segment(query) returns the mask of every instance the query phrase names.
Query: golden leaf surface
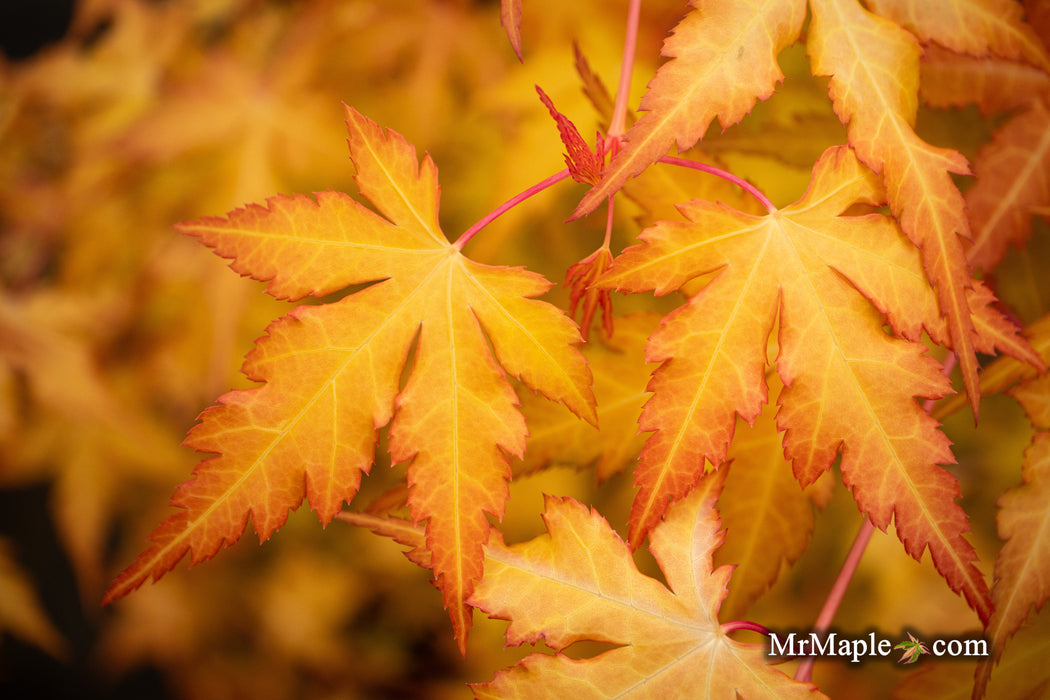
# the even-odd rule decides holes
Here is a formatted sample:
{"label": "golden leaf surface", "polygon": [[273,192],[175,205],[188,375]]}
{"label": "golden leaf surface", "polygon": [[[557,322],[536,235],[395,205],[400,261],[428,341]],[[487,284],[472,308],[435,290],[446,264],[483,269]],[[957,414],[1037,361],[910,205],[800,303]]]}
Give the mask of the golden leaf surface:
{"label": "golden leaf surface", "polygon": [[902,230],[922,252],[924,268],[938,293],[938,302],[949,322],[952,346],[957,355],[975,416],[979,398],[973,314],[967,292],[972,283],[962,241],[971,237],[962,196],[950,174],[970,174],[967,160],[956,151],[932,146],[917,136],[913,128],[918,104],[920,46],[914,36],[894,22],[865,11],[855,0],[813,0],[811,7],[813,16],[807,45],[814,75],[830,76],[829,90],[839,118],[848,125],[849,140],[861,161],[884,176],[890,209],[901,223]]}
{"label": "golden leaf surface", "polygon": [[515,477],[535,472],[549,465],[572,465],[578,468],[593,464],[597,479],[604,480],[625,469],[636,458],[645,438],[638,433],[637,418],[646,398],[645,388],[649,374],[644,359],[644,347],[649,335],[656,329],[660,315],[651,312],[634,314],[616,319],[616,332],[610,340],[589,343],[582,349],[594,375],[594,385],[600,430],[577,419],[563,409],[537,397],[526,394],[522,398],[522,411],[529,425],[529,436],[524,460],[515,467]]}
{"label": "golden leaf surface", "polygon": [[[185,443],[198,451],[218,454],[203,461],[172,499],[178,511],[153,532],[151,546],[117,579],[106,598],[112,600],[171,569],[187,552],[195,564],[241,537],[250,515],[261,541],[267,539],[306,498],[325,524],[357,493],[361,474],[372,466],[378,429],[390,422],[390,452],[395,462],[408,462],[409,503],[414,520],[427,522],[427,548],[462,648],[471,620],[464,602],[481,574],[482,548],[488,537],[487,514],[502,516],[510,471],[505,454],[521,456],[527,431],[505,371],[592,422],[595,414],[590,372],[574,344],[580,340],[576,326],[554,307],[533,299],[551,286],[542,277],[519,268],[491,267],[469,260],[439,229],[437,170],[428,156],[419,163],[413,146],[347,107],[350,149],[359,189],[380,214],[337,192],[271,197],[265,207],[258,205],[180,225],[181,230],[202,240],[241,273],[269,283],[268,292],[283,299],[325,295],[352,285],[369,285],[332,303],[301,307],[271,324],[244,364],[243,372],[263,386],[228,393],[202,415]],[[399,382],[412,349],[416,359],[403,389]]]}
{"label": "golden leaf surface", "polygon": [[946,0],[942,2],[927,2],[923,0],[871,0],[866,3],[872,12],[892,20],[924,42],[935,42],[955,52],[980,57],[996,56],[1009,59],[1024,61],[1047,70],[1050,65],[1045,49],[1035,31],[1023,21],[1023,10],[1020,4],[1009,0]]}
{"label": "golden leaf surface", "polygon": [[506,546],[496,530],[486,550],[485,573],[471,602],[494,617],[511,621],[506,633],[508,645],[542,641],[559,652],[580,640],[595,640],[617,646],[591,658],[573,659],[561,653],[529,655],[516,666],[498,673],[492,682],[473,686],[477,698],[663,698],[688,696],[708,698],[824,698],[812,684],[796,682],[768,664],[762,645],[742,644],[728,637],[719,623],[718,611],[726,591],[732,567],[713,568],[712,556],[723,540],[715,502],[723,484],[724,469],[707,476],[688,497],[676,504],[652,534],[650,548],[668,585],[639,573],[628,547],[597,512],[571,499],[548,497],[544,517],[547,533],[522,544]]}
{"label": "golden leaf surface", "polygon": [[608,165],[599,184],[589,191],[576,209],[574,216],[581,216],[593,210],[632,177],[666,154],[673,143],[681,153],[696,143],[716,116],[723,128],[742,120],[758,100],[769,98],[783,76],[777,64],[777,54],[798,38],[806,12],[805,3],[797,0],[692,0],[692,9],[667,38],[661,54],[671,59],[661,67],[652,80],[639,108],[646,113],[627,131],[627,145]]}
{"label": "golden leaf surface", "polygon": [[[670,314],[649,341],[646,360],[661,363],[648,387],[654,395],[643,409],[639,427],[650,432],[634,478],[639,490],[632,510],[630,538],[634,547],[659,522],[669,503],[684,497],[703,474],[705,459],[716,466],[725,460],[737,414],[753,423],[767,398],[765,377],[767,337],[779,317],[779,352],[775,366],[785,386],[778,399],[777,426],[784,434],[784,449],[801,484],[808,485],[829,468],[841,452],[841,471],[859,507],[883,530],[893,521],[907,551],[918,559],[928,546],[937,569],[985,620],[990,613],[987,585],[974,563],[977,554],[963,536],[968,529],[966,514],[955,502],[960,492],[955,479],[939,465],[954,462],[947,439],[913,399],[941,397],[950,387],[918,340],[923,329],[935,339],[946,335],[936,300],[923,274],[919,254],[890,219],[879,214],[843,215],[853,204],[879,205],[883,196],[878,176],[863,166],[849,148],[830,148],[815,166],[809,190],[799,202],[761,218],[697,199],[680,207],[687,223],[662,222],[640,234],[643,244],[624,250],[602,282],[621,290],[665,294],[702,275],[713,273],[711,281],[685,305]],[[899,337],[887,334],[882,326],[887,322]]]}
{"label": "golden leaf surface", "polygon": [[985,631],[993,649],[992,658],[978,664],[974,695],[979,698],[988,687],[994,664],[1000,660],[1009,640],[1014,636],[1034,610],[1038,611],[1050,596],[1050,581],[1045,573],[1050,565],[1050,375],[1044,375],[1015,386],[1010,392],[1024,407],[1037,431],[1024,454],[1022,466],[1022,483],[1003,494],[999,500],[998,528],[1000,537],[1004,542],[995,563],[995,583],[992,590],[994,609]]}
{"label": "golden leaf surface", "polygon": [[1010,243],[1019,247],[1028,239],[1032,232],[1031,211],[1037,207],[1050,205],[1050,109],[1041,101],[1034,99],[1029,107],[1002,126],[996,133],[991,143],[981,150],[975,162],[977,181],[966,193],[966,204],[973,228],[974,242],[968,253],[969,259],[976,266],[988,271],[1001,261]]}
{"label": "golden leaf surface", "polygon": [[[735,617],[743,616],[748,606],[758,598],[803,554],[810,542],[814,527],[814,503],[822,506],[830,498],[833,474],[827,473],[804,491],[792,474],[783,452],[782,436],[777,430],[774,406],[767,406],[751,426],[738,419],[734,439],[729,449],[726,464],[719,468],[729,470],[718,504],[720,516],[726,531],[725,541],[715,554],[715,563],[734,565],[733,585],[721,610]],[[774,372],[766,380],[779,390],[780,382]]]}

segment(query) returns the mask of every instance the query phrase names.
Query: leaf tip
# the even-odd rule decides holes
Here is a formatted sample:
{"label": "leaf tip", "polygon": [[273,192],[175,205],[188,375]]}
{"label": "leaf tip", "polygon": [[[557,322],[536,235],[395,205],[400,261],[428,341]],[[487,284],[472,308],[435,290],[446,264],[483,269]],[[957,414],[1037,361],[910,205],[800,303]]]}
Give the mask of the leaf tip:
{"label": "leaf tip", "polygon": [[500,21],[507,35],[509,41],[519,61],[523,63],[523,59],[521,37],[521,19],[522,13],[521,0],[501,0],[501,6]]}

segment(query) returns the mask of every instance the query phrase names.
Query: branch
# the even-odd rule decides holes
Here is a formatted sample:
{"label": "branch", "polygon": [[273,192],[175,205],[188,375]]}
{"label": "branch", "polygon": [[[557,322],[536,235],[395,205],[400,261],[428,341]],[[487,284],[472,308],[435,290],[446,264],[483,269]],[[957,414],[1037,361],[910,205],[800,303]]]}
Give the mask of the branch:
{"label": "branch", "polygon": [[729,172],[719,168],[690,160],[671,156],[664,156],[658,161],[665,163],[694,169],[718,176],[739,186],[760,201],[770,214],[776,212],[777,208],[765,195],[752,184]]}
{"label": "branch", "polygon": [[627,108],[627,102],[629,95],[631,78],[637,43],[641,0],[630,0],[625,36],[625,40],[620,78],[613,112],[607,137],[615,143],[625,132]]}
{"label": "branch", "polygon": [[452,245],[460,251],[470,239],[491,222],[518,204],[545,189],[569,177],[569,169],[565,169],[532,186],[503,203],[472,226],[459,237]]}

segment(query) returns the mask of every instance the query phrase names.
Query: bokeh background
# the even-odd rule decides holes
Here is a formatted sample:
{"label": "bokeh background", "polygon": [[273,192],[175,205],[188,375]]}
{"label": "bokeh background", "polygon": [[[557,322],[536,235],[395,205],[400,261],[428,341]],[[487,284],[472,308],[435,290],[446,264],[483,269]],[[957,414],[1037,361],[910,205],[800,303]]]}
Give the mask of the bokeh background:
{"label": "bokeh background", "polygon": [[[250,533],[210,562],[176,571],[105,609],[98,604],[109,581],[145,546],[147,534],[168,514],[167,500],[200,459],[179,444],[199,413],[225,391],[250,385],[237,370],[268,322],[292,308],[265,295],[261,284],[240,278],[212,253],[171,229],[174,223],[291,192],[355,191],[345,145],[342,101],[403,136],[435,159],[442,177],[442,224],[452,238],[501,202],[563,167],[557,130],[532,88],[538,83],[589,139],[601,122],[574,68],[574,42],[607,86],[617,82],[627,2],[532,0],[524,4],[525,63],[518,63],[499,24],[499,3],[462,0],[40,0],[0,4],[0,606],[0,698],[460,698],[530,650],[504,649],[501,624],[477,615],[466,658],[459,656],[437,591],[396,545],[337,521],[324,529],[304,507],[264,546]],[[704,141],[723,164],[760,185],[780,205],[800,196],[816,155],[844,138],[821,81],[810,78],[804,52],[796,46],[781,60],[789,80],[742,126]],[[908,559],[892,534],[877,533],[837,619],[840,628],[972,632],[977,619],[925,562]],[[1015,483],[1032,429],[1012,399],[987,399],[977,431],[968,415],[948,419],[975,539],[988,571],[997,549],[993,507],[998,494]],[[605,217],[564,225],[583,188],[569,183],[513,210],[472,241],[467,254],[486,262],[527,266],[560,283],[567,267],[600,244]],[[730,600],[733,612],[775,628],[810,626],[862,519],[840,484],[828,486],[807,553],[755,605]],[[553,449],[521,472],[550,467],[515,481],[503,529],[512,542],[541,532],[542,493],[570,495],[594,504],[622,532],[631,497],[629,444],[598,480],[593,458],[576,465]],[[1003,268],[1014,287],[1016,313],[1026,322],[1045,312],[1046,225],[1040,222],[1029,250],[1011,252]],[[855,666],[819,664],[814,679],[835,697],[884,697],[908,672],[888,662]],[[928,139],[974,155],[996,124],[973,110],[925,111],[919,125]],[[684,9],[680,2],[646,2],[631,104],[657,66],[660,43]],[[403,475],[381,455],[354,506],[380,495]],[[616,250],[631,240],[648,214],[625,200],[617,208]],[[616,298],[617,312],[667,309],[670,302]],[[700,186],[685,172],[674,177],[675,192]],[[564,307],[568,295],[560,285],[549,299]]]}

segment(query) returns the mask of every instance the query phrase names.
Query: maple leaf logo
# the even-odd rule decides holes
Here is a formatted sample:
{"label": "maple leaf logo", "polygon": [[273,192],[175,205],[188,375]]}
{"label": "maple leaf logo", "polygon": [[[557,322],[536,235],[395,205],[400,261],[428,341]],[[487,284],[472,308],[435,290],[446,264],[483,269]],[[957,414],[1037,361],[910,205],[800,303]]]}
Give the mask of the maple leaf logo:
{"label": "maple leaf logo", "polygon": [[929,653],[924,643],[919,640],[909,632],[909,641],[899,643],[893,649],[899,649],[903,651],[902,655],[898,662],[901,663],[911,664],[917,661],[921,656]]}

